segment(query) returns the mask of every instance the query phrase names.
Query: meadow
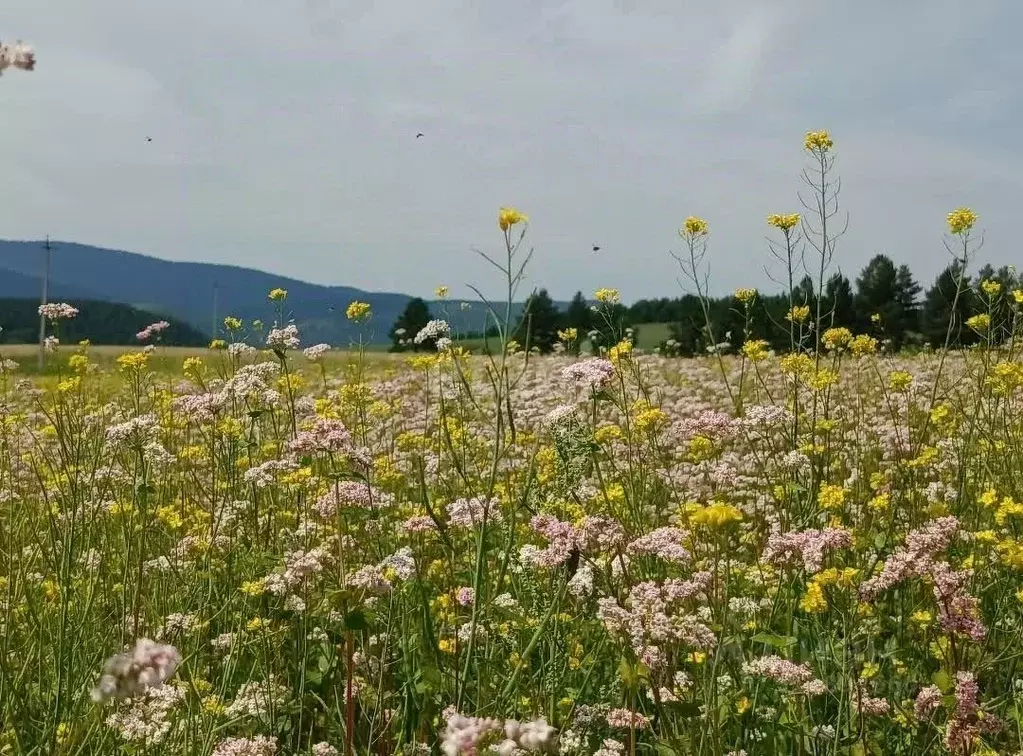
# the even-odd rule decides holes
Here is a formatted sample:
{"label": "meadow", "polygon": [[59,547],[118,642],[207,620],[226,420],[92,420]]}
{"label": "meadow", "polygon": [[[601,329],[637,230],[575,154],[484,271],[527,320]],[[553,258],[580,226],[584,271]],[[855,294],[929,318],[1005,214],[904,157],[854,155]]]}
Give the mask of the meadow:
{"label": "meadow", "polygon": [[[563,354],[538,358],[510,341],[496,354],[471,356],[435,320],[419,335],[429,351],[388,355],[304,345],[298,328],[278,319],[260,350],[242,343],[244,324],[227,318],[225,339],[207,351],[174,351],[154,343],[131,350],[51,344],[43,375],[31,375],[31,347],[0,352],[0,754],[246,755],[557,753],[566,756],[836,754],[1011,754],[1021,752],[1023,570],[1023,364],[1019,363],[1018,291],[1008,332],[996,333],[982,317],[948,324],[983,336],[969,351],[935,348],[911,357],[886,351],[883,336],[827,326],[827,313],[793,301],[790,350],[776,353],[752,338],[737,353],[680,360],[642,352],[609,316],[603,322],[610,348],[592,357],[570,357],[576,334],[565,333]],[[512,301],[526,261],[524,215],[506,207],[498,216],[503,249],[494,257]],[[711,231],[704,220],[688,218],[679,233],[696,287]],[[948,217],[947,245],[968,267],[977,216],[963,207]],[[808,134],[806,151],[828,176],[831,138]],[[808,230],[824,274],[837,237]],[[792,250],[800,216],[768,219]],[[611,288],[596,291],[597,315],[610,313],[620,296]],[[734,307],[749,314],[756,291],[740,289]],[[50,307],[55,337],[70,310]],[[980,282],[979,295],[994,297],[995,283]],[[282,314],[287,292],[268,294]],[[371,315],[353,302],[352,320]],[[493,313],[503,334],[514,324]]]}

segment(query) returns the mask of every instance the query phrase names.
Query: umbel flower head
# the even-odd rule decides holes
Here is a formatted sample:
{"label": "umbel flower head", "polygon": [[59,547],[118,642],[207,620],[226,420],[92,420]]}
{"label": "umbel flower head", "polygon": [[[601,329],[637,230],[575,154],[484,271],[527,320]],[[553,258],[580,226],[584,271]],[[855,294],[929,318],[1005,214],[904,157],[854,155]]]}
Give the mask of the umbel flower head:
{"label": "umbel flower head", "polygon": [[161,644],[144,638],[138,640],[132,650],[111,657],[104,665],[104,672],[92,693],[93,700],[102,701],[111,698],[121,699],[134,697],[140,694],[147,688],[160,686],[173,675],[181,659],[179,652],[173,646]]}
{"label": "umbel flower head", "polygon": [[6,69],[11,67],[26,71],[33,71],[35,66],[36,61],[34,51],[31,46],[25,44],[19,40],[12,45],[0,43],[0,75]]}
{"label": "umbel flower head", "polygon": [[967,207],[959,207],[948,214],[947,221],[950,233],[954,235],[960,235],[965,233],[972,229],[978,218],[977,214]]}
{"label": "umbel flower head", "polygon": [[499,226],[502,231],[506,231],[516,224],[523,223],[528,223],[528,217],[523,213],[512,207],[502,207],[499,212]]}

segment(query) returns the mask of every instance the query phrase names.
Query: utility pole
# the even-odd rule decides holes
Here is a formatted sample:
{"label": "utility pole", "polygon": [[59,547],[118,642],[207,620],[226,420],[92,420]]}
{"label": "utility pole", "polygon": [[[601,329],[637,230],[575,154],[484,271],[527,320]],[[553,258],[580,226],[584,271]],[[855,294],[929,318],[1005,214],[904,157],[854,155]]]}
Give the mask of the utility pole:
{"label": "utility pole", "polygon": [[218,332],[218,296],[219,290],[217,281],[213,281],[212,313],[212,322],[211,339],[216,339]]}
{"label": "utility pole", "polygon": [[[48,304],[49,286],[49,280],[51,264],[51,255],[53,247],[51,246],[48,234],[44,246],[45,253],[42,280],[41,305]],[[45,317],[40,313],[38,366],[40,371],[44,369],[45,355],[46,321]]]}

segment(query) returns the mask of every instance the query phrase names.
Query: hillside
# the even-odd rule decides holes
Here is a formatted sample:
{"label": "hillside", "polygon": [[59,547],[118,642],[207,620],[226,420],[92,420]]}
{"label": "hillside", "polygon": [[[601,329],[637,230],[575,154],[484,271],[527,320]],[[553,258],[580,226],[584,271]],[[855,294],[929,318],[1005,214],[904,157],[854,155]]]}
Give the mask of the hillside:
{"label": "hillside", "polygon": [[[177,319],[118,303],[68,297],[67,301],[79,309],[78,317],[60,323],[59,336],[62,343],[72,345],[86,338],[95,344],[112,345],[128,345],[139,344],[135,334],[157,320],[167,320],[171,325],[162,335],[160,343],[175,346],[203,346],[210,340],[205,333]],[[39,330],[38,298],[22,299],[0,298],[0,343],[16,344],[37,342]]]}
{"label": "hillside", "polygon": [[[359,333],[344,317],[345,306],[354,299],[370,303],[374,317],[363,334],[374,342],[386,342],[389,329],[411,297],[405,294],[367,291],[345,286],[322,286],[249,268],[209,263],[173,262],[139,254],[55,240],[52,255],[51,286],[52,300],[82,298],[122,303],[175,317],[209,334],[214,328],[214,315],[218,322],[228,314],[246,320],[271,320],[274,314],[266,292],[279,286],[289,291],[287,316],[299,324],[304,344],[326,341],[341,345]],[[39,298],[42,258],[41,241],[0,241],[0,296]],[[475,302],[465,311],[458,301],[430,303],[435,316],[441,317],[442,310],[459,331],[482,330],[485,321],[484,306]],[[217,302],[214,314],[214,289]]]}

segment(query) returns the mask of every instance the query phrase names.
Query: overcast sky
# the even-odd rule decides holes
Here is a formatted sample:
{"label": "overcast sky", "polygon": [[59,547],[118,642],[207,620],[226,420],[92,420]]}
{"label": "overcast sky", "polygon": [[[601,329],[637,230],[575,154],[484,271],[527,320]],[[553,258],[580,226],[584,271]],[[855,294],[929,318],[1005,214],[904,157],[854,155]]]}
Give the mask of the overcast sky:
{"label": "overcast sky", "polygon": [[5,187],[0,213],[0,238],[58,238],[182,260],[216,261],[257,267],[317,282],[426,295],[442,282],[461,296],[472,281],[496,292],[492,275],[470,250],[498,247],[497,207],[511,203],[530,215],[535,258],[528,281],[559,296],[616,285],[626,299],[678,295],[675,228],[691,213],[709,221],[712,287],[721,293],[741,284],[768,288],[765,214],[797,211],[804,131],[823,128],[832,131],[850,224],[835,260],[851,278],[879,250],[911,265],[928,286],[947,259],[942,244],[945,214],[960,203],[977,210],[987,237],[983,257],[996,264],[1018,262],[1023,183],[1020,123],[1023,116],[1023,4],[1015,0],[856,0],[516,0],[173,0],[7,0],[0,16],[0,39],[31,41],[39,59],[35,73],[9,72],[0,79],[0,157]]}

